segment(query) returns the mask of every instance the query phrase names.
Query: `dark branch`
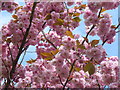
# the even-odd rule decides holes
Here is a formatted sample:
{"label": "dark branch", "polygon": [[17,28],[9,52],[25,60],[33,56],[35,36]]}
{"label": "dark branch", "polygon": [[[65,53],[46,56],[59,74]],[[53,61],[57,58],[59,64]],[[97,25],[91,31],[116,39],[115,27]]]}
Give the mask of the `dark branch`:
{"label": "dark branch", "polygon": [[[107,38],[104,42],[103,40],[102,46],[106,43],[108,39]],[[120,24],[118,24],[116,28],[115,29],[115,30],[119,28]],[[119,31],[116,31],[117,34]]]}
{"label": "dark branch", "polygon": [[[96,25],[92,25],[91,29],[89,31],[85,37],[86,38],[87,38]],[[98,17],[99,18],[102,10],[102,6],[99,12]],[[82,46],[84,44],[85,40],[85,38],[82,43]]]}
{"label": "dark branch", "polygon": [[65,82],[63,86],[63,90],[65,90],[65,88],[67,84],[71,79],[69,79],[73,69],[76,61],[75,59],[71,66],[71,68],[69,72],[69,74],[66,81]]}
{"label": "dark branch", "polygon": [[14,60],[13,59],[12,51],[11,50],[9,44],[7,43],[8,48],[11,56],[12,64]]}
{"label": "dark branch", "polygon": [[34,14],[35,8],[37,4],[37,2],[34,2],[33,5],[30,18],[30,22],[29,26],[26,31],[25,34],[24,38],[23,39],[20,47],[19,50],[18,54],[16,58],[13,63],[12,68],[10,72],[10,78],[7,78],[7,82],[5,86],[5,90],[7,90],[8,89],[11,82],[11,80],[12,76],[16,69],[16,66],[21,55],[22,51],[23,47],[24,48],[27,37],[29,33],[30,27],[31,27]]}
{"label": "dark branch", "polygon": [[63,84],[60,76],[58,74],[59,80],[60,78],[60,82],[64,87],[64,84]]}
{"label": "dark branch", "polygon": [[42,33],[47,42],[51,44],[56,50],[58,48],[48,39],[47,38],[43,30]]}
{"label": "dark branch", "polygon": [[99,84],[98,80],[96,80],[98,85],[99,90],[101,90],[100,84]]}

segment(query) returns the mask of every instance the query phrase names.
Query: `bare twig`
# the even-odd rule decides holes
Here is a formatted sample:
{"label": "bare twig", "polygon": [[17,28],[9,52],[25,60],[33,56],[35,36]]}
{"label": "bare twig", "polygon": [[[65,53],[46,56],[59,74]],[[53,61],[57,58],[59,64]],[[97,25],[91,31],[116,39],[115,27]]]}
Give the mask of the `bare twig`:
{"label": "bare twig", "polygon": [[102,7],[101,7],[99,12],[98,17],[99,18],[102,11]]}
{"label": "bare twig", "polygon": [[19,51],[19,45],[17,43],[17,47]]}
{"label": "bare twig", "polygon": [[29,46],[28,45],[21,51],[23,52],[28,49]]}

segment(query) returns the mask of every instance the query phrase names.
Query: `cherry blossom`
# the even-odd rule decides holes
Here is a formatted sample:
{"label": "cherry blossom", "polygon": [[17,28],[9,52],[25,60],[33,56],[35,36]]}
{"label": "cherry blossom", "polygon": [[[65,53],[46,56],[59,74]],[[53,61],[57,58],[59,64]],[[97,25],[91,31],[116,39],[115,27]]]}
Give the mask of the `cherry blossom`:
{"label": "cherry blossom", "polygon": [[[119,70],[118,63],[118,56],[112,56],[108,57],[107,53],[103,46],[105,43],[112,44],[115,40],[117,26],[113,25],[112,19],[109,13],[104,13],[104,11],[109,10],[115,9],[120,5],[119,0],[115,0],[115,2],[90,2],[93,0],[89,0],[86,5],[82,1],[78,2],[32,2],[34,1],[29,2],[25,2],[25,6],[20,6],[16,3],[12,1],[13,2],[0,2],[1,6],[0,10],[5,10],[10,13],[12,13],[12,18],[8,24],[2,26],[2,59],[2,66],[0,66],[2,69],[2,75],[0,75],[1,88],[60,88],[64,88],[62,89],[69,88],[103,88],[107,85],[111,88],[118,88],[118,78],[119,80],[118,74]],[[24,56],[22,61],[21,59],[22,55],[26,53],[30,45],[36,47],[35,52],[37,55],[36,59],[27,60],[25,65],[21,64],[24,62]],[[82,20],[81,17],[82,16],[86,29],[86,35],[85,37],[81,35],[72,33],[78,26],[81,26],[80,21]],[[90,40],[88,35],[94,36],[98,36],[100,40]],[[44,30],[48,27],[47,31]]]}

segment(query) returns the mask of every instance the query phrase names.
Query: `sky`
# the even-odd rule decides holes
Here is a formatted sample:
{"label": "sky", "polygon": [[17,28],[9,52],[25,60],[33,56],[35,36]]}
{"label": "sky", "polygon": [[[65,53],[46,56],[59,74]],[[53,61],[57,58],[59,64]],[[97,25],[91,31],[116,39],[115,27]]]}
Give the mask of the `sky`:
{"label": "sky", "polygon": [[[114,43],[110,44],[105,44],[104,47],[109,57],[110,56],[118,56],[118,35],[116,35],[116,39]],[[10,21],[12,17],[11,16],[13,15],[5,11],[1,11],[3,12],[0,12],[0,30],[2,26],[6,24]],[[79,27],[76,28],[73,32],[73,33],[83,35],[81,36],[85,36],[86,35],[85,30],[84,19],[82,19],[82,16],[80,16],[82,20],[80,23]],[[112,17],[113,25],[117,25],[118,23],[118,8],[114,10],[110,10],[106,11],[105,12],[109,13]],[[35,59],[37,55],[36,54],[35,52],[30,53],[32,52],[27,52],[27,53],[24,59],[26,60],[24,61],[27,61],[31,59],[31,58],[34,59]],[[27,51],[35,51],[35,46],[30,46]],[[91,40],[95,39],[99,39],[97,36],[93,37],[89,36],[90,41]],[[24,5],[24,3],[23,2],[19,2],[20,5]]]}

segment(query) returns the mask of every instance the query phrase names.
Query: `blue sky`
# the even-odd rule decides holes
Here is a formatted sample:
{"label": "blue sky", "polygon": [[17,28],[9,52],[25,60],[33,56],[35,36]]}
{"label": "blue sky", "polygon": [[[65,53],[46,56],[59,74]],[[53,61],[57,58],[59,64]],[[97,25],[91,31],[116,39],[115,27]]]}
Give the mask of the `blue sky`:
{"label": "blue sky", "polygon": [[[105,48],[108,55],[109,56],[118,56],[118,35],[116,35],[116,39],[114,43],[110,44],[105,44],[104,47]],[[5,11],[1,11],[3,12],[0,12],[0,27],[1,29],[2,25],[7,24],[9,22],[12,17],[10,16],[13,15]],[[83,20],[80,22],[80,26],[76,28],[73,32],[74,33],[79,34],[83,36],[84,36],[86,35],[85,30],[84,20],[83,22],[84,19],[80,18]],[[117,25],[118,23],[118,8],[114,10],[110,10],[106,11],[104,11],[108,13],[112,16],[113,24],[113,25]],[[27,53],[25,57],[25,61],[32,59],[31,58],[35,59],[36,58],[36,54],[34,53]],[[33,46],[32,46],[26,51],[35,51],[35,47]],[[95,36],[96,37],[93,37],[89,36],[90,40],[95,39],[99,39],[99,38]],[[24,3],[22,2],[18,3],[21,5],[24,5]]]}

